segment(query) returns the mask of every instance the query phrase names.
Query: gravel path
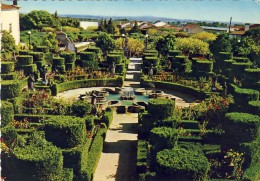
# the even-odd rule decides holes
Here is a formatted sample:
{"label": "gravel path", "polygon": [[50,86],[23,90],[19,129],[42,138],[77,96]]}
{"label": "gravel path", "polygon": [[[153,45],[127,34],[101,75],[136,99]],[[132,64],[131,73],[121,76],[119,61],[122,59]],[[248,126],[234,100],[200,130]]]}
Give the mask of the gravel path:
{"label": "gravel path", "polygon": [[94,181],[136,181],[136,167],[137,145],[137,140],[138,118],[138,114],[129,113],[125,114],[118,114],[114,112],[114,117],[113,121],[108,130],[104,145],[104,148],[97,168],[94,177]]}

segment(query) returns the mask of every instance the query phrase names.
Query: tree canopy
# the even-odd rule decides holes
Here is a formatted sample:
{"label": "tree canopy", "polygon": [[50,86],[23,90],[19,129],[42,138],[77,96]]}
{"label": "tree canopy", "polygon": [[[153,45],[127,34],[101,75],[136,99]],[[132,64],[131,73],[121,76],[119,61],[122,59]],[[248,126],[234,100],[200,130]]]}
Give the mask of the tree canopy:
{"label": "tree canopy", "polygon": [[208,42],[216,40],[217,37],[218,36],[212,33],[206,32],[201,32],[196,34],[195,34],[191,37],[196,38],[203,41]]}
{"label": "tree canopy", "polygon": [[103,53],[107,54],[110,51],[114,50],[116,45],[115,42],[115,40],[111,38],[112,37],[107,34],[107,33],[104,33],[100,34],[97,38],[96,42],[96,46],[100,48],[101,49]]}
{"label": "tree canopy", "polygon": [[219,54],[219,52],[231,52],[232,46],[231,47],[231,42],[228,36],[228,34],[221,34],[219,35],[218,35],[217,39],[211,43],[209,47],[211,52],[215,56]]}
{"label": "tree canopy", "polygon": [[164,56],[167,56],[169,52],[169,51],[174,49],[175,41],[175,37],[173,35],[169,34],[163,37],[160,37],[156,43],[156,50],[161,54]]}
{"label": "tree canopy", "polygon": [[7,51],[16,51],[17,49],[17,47],[15,43],[15,40],[12,35],[8,32],[4,30],[2,33],[3,33],[2,36],[1,42],[2,46],[2,50]]}
{"label": "tree canopy", "polygon": [[129,32],[129,34],[134,33],[141,33],[141,30],[139,29],[137,21],[135,21],[135,23],[133,27]]}

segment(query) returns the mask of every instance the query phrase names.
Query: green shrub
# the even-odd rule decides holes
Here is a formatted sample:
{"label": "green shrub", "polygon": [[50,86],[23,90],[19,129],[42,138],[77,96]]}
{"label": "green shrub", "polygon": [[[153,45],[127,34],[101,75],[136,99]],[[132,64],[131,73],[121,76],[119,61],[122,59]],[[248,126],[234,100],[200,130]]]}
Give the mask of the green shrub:
{"label": "green shrub", "polygon": [[170,117],[174,114],[173,113],[175,105],[175,101],[168,99],[150,99],[148,103],[148,112],[156,118],[163,119]]}
{"label": "green shrub", "polygon": [[154,49],[152,50],[153,49],[149,50],[145,50],[144,53],[152,53],[158,55],[158,51]]}
{"label": "green shrub", "polygon": [[170,50],[168,54],[170,58],[171,57],[181,56],[182,52],[179,50]]}
{"label": "green shrub", "polygon": [[66,63],[65,65],[66,71],[71,70],[73,70],[75,67],[75,63],[74,62],[72,63]]}
{"label": "green shrub", "polygon": [[177,144],[178,138],[178,130],[176,129],[165,127],[159,127],[157,128],[153,128],[151,131],[150,143],[154,146],[155,150],[161,150],[167,148],[172,148]]}
{"label": "green shrub", "polygon": [[20,95],[21,81],[16,80],[12,81],[14,80],[10,80],[6,81],[1,81],[1,98],[2,100],[9,99],[16,97],[18,97]]}
{"label": "green shrub", "polygon": [[259,126],[260,128],[260,121],[259,123],[260,117],[258,116],[245,113],[237,113],[233,112],[235,113],[227,113],[225,116],[225,124],[223,124],[223,127],[225,131],[225,142],[236,145],[239,143],[252,141],[258,138],[259,136],[260,131]]}
{"label": "green shrub", "polygon": [[48,53],[50,49],[46,46],[37,46],[36,49],[37,52],[41,52]]}
{"label": "green shrub", "polygon": [[245,57],[233,57],[233,60],[236,62],[241,62],[246,63],[250,61],[249,58]]}
{"label": "green shrub", "polygon": [[245,69],[251,68],[249,67],[253,64],[249,63],[232,63],[231,68],[232,75],[236,77],[240,78],[244,75]]}
{"label": "green shrub", "polygon": [[190,120],[181,120],[180,125],[180,127],[183,127],[185,129],[199,129],[199,122],[198,121]]}
{"label": "green shrub", "polygon": [[20,67],[24,70],[24,74],[27,76],[34,73],[37,69],[37,68],[36,64],[32,64],[28,65],[23,65]]}
{"label": "green shrub", "polygon": [[89,181],[93,180],[93,176],[94,174],[103,149],[103,145],[107,129],[105,128],[101,128],[98,132],[93,141],[90,149],[89,152],[87,163],[87,166],[81,170],[79,178],[80,181]]}
{"label": "green shrub", "polygon": [[88,47],[87,50],[89,52],[95,52],[97,54],[101,54],[101,52],[100,48],[96,47]]}
{"label": "green shrub", "polygon": [[29,55],[30,52],[27,50],[19,50],[18,54],[21,55]]}
{"label": "green shrub", "polygon": [[245,76],[243,81],[242,82],[243,86],[251,88],[255,88],[259,90],[260,90],[260,86],[257,86],[257,83],[260,79],[260,68],[256,68],[258,69],[245,69],[245,73],[244,74]]}
{"label": "green shrub", "polygon": [[91,143],[91,139],[85,139],[85,141],[81,144],[75,147],[68,149],[62,149],[62,153],[64,162],[63,167],[68,168],[72,168],[74,171],[75,175],[77,175],[79,174],[81,169],[86,167],[87,162],[88,158],[88,151]]}
{"label": "green shrub", "polygon": [[246,169],[243,175],[242,180],[243,181],[258,181],[260,178],[260,163],[258,163]]}
{"label": "green shrub", "polygon": [[254,114],[260,116],[260,101],[250,101],[248,104],[248,108],[247,109],[249,113]]}
{"label": "green shrub", "polygon": [[27,181],[47,181],[45,180],[54,181],[62,181],[62,172],[63,160],[61,150],[49,143],[39,144],[41,145],[32,144],[25,147],[17,147],[13,150],[13,154],[10,161],[11,169],[10,180],[19,181],[23,178],[26,178]]}
{"label": "green shrub", "polygon": [[53,142],[53,143],[59,147],[64,148],[71,148],[83,143],[83,141],[86,136],[86,127],[84,119],[80,118],[73,117],[67,116],[62,116],[58,117],[52,117],[45,121],[45,134],[46,140]]}
{"label": "green shrub", "polygon": [[105,114],[102,116],[101,121],[101,122],[105,123],[108,128],[109,128],[110,125],[113,120],[113,110],[109,107],[108,109],[107,107]]}
{"label": "green shrub", "polygon": [[33,56],[29,55],[21,55],[17,56],[17,61],[18,65],[28,65],[33,64]]}
{"label": "green shrub", "polygon": [[243,105],[247,106],[249,101],[258,101],[259,99],[259,91],[251,89],[247,89],[236,87],[235,86],[234,95],[233,93],[235,103],[239,105]]}
{"label": "green shrub", "polygon": [[173,69],[180,73],[188,73],[190,72],[192,63],[188,60],[188,57],[184,56],[177,56],[173,59],[172,64],[172,69]]}
{"label": "green shrub", "polygon": [[9,123],[14,120],[14,113],[13,104],[7,101],[1,101],[1,126],[3,127],[7,125]]}
{"label": "green shrub", "polygon": [[4,80],[14,80],[18,78],[18,74],[15,72],[7,74],[1,74],[1,79]]}
{"label": "green shrub", "polygon": [[14,71],[14,62],[1,62],[1,74],[8,74]]}
{"label": "green shrub", "polygon": [[166,127],[177,128],[179,126],[179,122],[174,118],[171,117],[166,119],[160,120],[156,120],[155,124],[154,122],[155,127]]}
{"label": "green shrub", "polygon": [[97,54],[94,52],[80,52],[79,54],[81,62],[82,61],[97,61]]}
{"label": "green shrub", "polygon": [[147,55],[143,61],[143,66],[146,67],[151,67],[151,65],[152,63],[154,67],[157,67],[158,66],[160,62],[158,57],[147,57]]}
{"label": "green shrub", "polygon": [[125,66],[122,62],[121,64],[117,64],[116,67],[116,73],[122,74],[125,73],[126,69],[125,71]]}
{"label": "green shrub", "polygon": [[192,180],[201,181],[206,179],[208,172],[210,168],[210,165],[207,159],[204,155],[197,152],[196,151],[188,150],[180,148],[176,148],[172,150],[170,150],[166,149],[158,153],[156,157],[158,169],[158,175],[162,176],[163,178],[172,179]]}
{"label": "green shrub", "polygon": [[148,169],[148,146],[147,141],[143,140],[138,140],[137,151],[137,173],[145,173]]}
{"label": "green shrub", "polygon": [[89,61],[81,60],[80,62],[80,66],[83,67],[90,68],[94,70],[96,70],[100,67],[98,65],[100,64],[96,61]]}
{"label": "green shrub", "polygon": [[73,173],[73,169],[68,168],[64,168],[63,171],[63,177],[62,181],[73,181],[74,174]]}
{"label": "green shrub", "polygon": [[122,63],[122,56],[121,55],[113,54],[108,54],[107,56],[107,60],[108,64],[110,64],[111,65],[114,61],[115,64],[119,64]]}
{"label": "green shrub", "polygon": [[203,60],[205,61],[201,60],[203,61],[196,61],[195,66],[195,71],[206,72],[212,72],[213,68],[213,62],[211,61],[207,61]]}
{"label": "green shrub", "polygon": [[38,61],[39,63],[39,61],[43,61],[44,59],[44,53],[42,52],[30,52],[29,55],[33,56],[33,61],[34,63]]}
{"label": "green shrub", "polygon": [[55,67],[63,65],[65,65],[65,59],[61,57],[54,57],[53,60],[53,64],[51,64]]}
{"label": "green shrub", "polygon": [[95,124],[95,118],[97,118],[93,115],[87,115],[89,116],[85,116],[84,118],[86,126],[86,128],[89,132],[90,131],[94,128]]}
{"label": "green shrub", "polygon": [[17,130],[12,126],[9,125],[1,129],[1,137],[5,144],[9,146],[8,147],[12,148],[13,145],[17,139],[18,133],[17,135]]}
{"label": "green shrub", "polygon": [[73,102],[71,109],[72,109],[72,115],[74,116],[83,117],[90,113],[92,109],[92,105],[89,103],[88,102],[79,100],[80,101],[77,101]]}
{"label": "green shrub", "polygon": [[74,53],[62,52],[64,53],[62,53],[59,55],[65,59],[65,62],[66,64],[75,62],[76,58],[76,54]]}

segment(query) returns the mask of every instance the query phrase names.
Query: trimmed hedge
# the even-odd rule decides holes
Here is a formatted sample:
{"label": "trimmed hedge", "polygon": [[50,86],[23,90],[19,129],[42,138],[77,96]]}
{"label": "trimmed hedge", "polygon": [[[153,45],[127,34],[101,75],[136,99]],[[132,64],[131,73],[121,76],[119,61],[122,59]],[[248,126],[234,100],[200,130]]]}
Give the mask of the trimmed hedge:
{"label": "trimmed hedge", "polygon": [[237,87],[235,87],[234,92],[233,94],[235,103],[239,105],[247,106],[249,101],[258,101],[259,99],[259,91],[251,89],[245,89]]}
{"label": "trimmed hedge", "polygon": [[122,74],[126,72],[126,69],[124,64],[122,62],[121,64],[117,64],[116,67],[115,72],[116,70],[116,73]]}
{"label": "trimmed hedge", "polygon": [[137,149],[137,164],[136,169],[138,174],[147,172],[148,170],[148,145],[147,141],[143,140],[138,140]]}
{"label": "trimmed hedge", "polygon": [[151,65],[152,63],[154,67],[157,67],[159,65],[160,61],[158,57],[147,57],[147,55],[143,61],[143,66],[146,67],[151,67]]}
{"label": "trimmed hedge", "polygon": [[81,169],[86,167],[87,162],[88,158],[88,151],[91,144],[91,139],[85,139],[85,141],[81,144],[75,147],[68,149],[62,149],[63,161],[64,162],[63,167],[68,168],[72,168],[74,171],[75,175],[79,175]]}
{"label": "trimmed hedge", "polygon": [[37,52],[41,52],[48,53],[49,51],[49,47],[45,46],[38,46],[35,48]]}
{"label": "trimmed hedge", "polygon": [[59,84],[55,84],[51,87],[52,93],[52,95],[56,96],[59,93],[68,90],[87,87],[92,87],[109,86],[122,87],[124,81],[123,77],[119,77],[115,79],[106,79],[108,80],[101,79],[95,79],[81,80],[77,80],[73,81],[65,82]]}
{"label": "trimmed hedge", "polygon": [[63,57],[65,60],[66,65],[67,63],[71,63],[75,62],[76,58],[76,54],[74,53],[73,53],[64,52],[60,54],[60,57]]}
{"label": "trimmed hedge", "polygon": [[53,66],[55,67],[65,65],[65,59],[61,57],[54,57],[53,60]]}
{"label": "trimmed hedge", "polygon": [[256,68],[258,69],[245,69],[244,76],[245,74],[245,77],[242,83],[243,83],[243,86],[251,88],[255,88],[259,90],[260,90],[260,86],[257,85],[257,83],[260,79],[260,68]]}
{"label": "trimmed hedge", "polygon": [[195,70],[196,73],[196,71],[205,72],[212,72],[213,68],[213,62],[211,61],[198,61],[198,60],[194,62],[194,60],[192,61],[196,64],[194,66]]}
{"label": "trimmed hedge", "polygon": [[73,173],[73,169],[68,168],[64,168],[63,171],[63,177],[62,181],[73,181],[74,174]]}
{"label": "trimmed hedge", "polygon": [[260,116],[260,101],[249,101],[247,110],[248,110],[249,113],[254,114]]}
{"label": "trimmed hedge", "polygon": [[32,64],[28,65],[23,65],[19,67],[22,68],[24,70],[24,74],[27,76],[33,73],[37,70],[37,65],[35,64]]}
{"label": "trimmed hedge", "polygon": [[170,149],[174,147],[177,143],[178,139],[178,130],[176,129],[165,127],[159,127],[157,128],[153,128],[151,131],[150,142],[154,147],[155,150],[161,150],[166,148]]}
{"label": "trimmed hedge", "polygon": [[88,47],[86,51],[91,52],[95,52],[97,54],[101,54],[101,49],[97,47]]}
{"label": "trimmed hedge", "polygon": [[1,99],[3,100],[10,99],[16,97],[18,97],[20,95],[21,81],[16,80],[12,81],[14,80],[9,80],[5,81],[1,81]]}
{"label": "trimmed hedge", "polygon": [[80,172],[79,181],[92,181],[93,179],[94,174],[103,149],[103,144],[105,139],[107,128],[101,128],[96,135],[93,141],[90,149],[89,152],[87,163],[86,167],[81,170]]}
{"label": "trimmed hedge", "polygon": [[243,175],[242,180],[243,181],[256,181],[260,180],[260,163],[258,163],[246,169]]}
{"label": "trimmed hedge", "polygon": [[45,60],[44,59],[44,53],[42,52],[30,52],[29,55],[33,56],[33,61],[34,63],[37,62]]}
{"label": "trimmed hedge", "polygon": [[107,62],[108,64],[112,64],[114,61],[115,64],[119,64],[122,63],[122,55],[114,54],[108,54],[107,57]]}
{"label": "trimmed hedge", "polygon": [[249,58],[245,57],[233,57],[233,60],[236,62],[241,62],[246,63],[250,61]]}
{"label": "trimmed hedge", "polygon": [[245,69],[251,68],[249,67],[253,64],[249,63],[232,63],[231,65],[231,69],[232,75],[236,77],[236,76],[238,77],[242,77],[244,75]]}
{"label": "trimmed hedge", "polygon": [[232,113],[227,113],[225,116],[225,124],[223,124],[223,127],[225,131],[225,135],[224,141],[228,144],[237,145],[240,143],[245,142],[249,142],[257,139],[260,135],[260,128],[260,117],[258,116],[245,113],[240,113],[234,112]]}
{"label": "trimmed hedge", "polygon": [[162,99],[158,98],[160,99],[150,99],[148,103],[148,110],[149,114],[150,114],[156,118],[163,119],[170,117],[174,114],[173,113],[175,105],[175,101],[168,99]]}
{"label": "trimmed hedge", "polygon": [[94,52],[80,52],[79,54],[81,62],[82,61],[97,61],[97,54]]}
{"label": "trimmed hedge", "polygon": [[176,148],[172,150],[170,150],[166,149],[158,153],[156,157],[158,171],[158,175],[166,179],[192,180],[201,181],[206,179],[208,172],[210,168],[210,165],[207,159],[204,155],[197,152],[196,151],[188,150],[180,148]]}
{"label": "trimmed hedge", "polygon": [[182,52],[179,50],[170,50],[168,54],[170,58],[171,57],[181,56]]}
{"label": "trimmed hedge", "polygon": [[81,100],[73,102],[72,106],[71,107],[72,114],[70,115],[74,116],[83,117],[87,115],[91,112],[92,108],[92,105],[86,101],[82,101]]}
{"label": "trimmed hedge", "polygon": [[1,101],[1,127],[3,127],[7,125],[9,123],[14,120],[14,113],[13,104],[7,101]]}
{"label": "trimmed hedge", "polygon": [[17,56],[17,61],[18,65],[28,65],[33,64],[33,56],[29,55],[21,55]]}
{"label": "trimmed hedge", "polygon": [[72,63],[66,63],[65,65],[66,71],[71,70],[73,70],[75,67],[75,63],[74,62]]}
{"label": "trimmed hedge", "polygon": [[180,73],[189,73],[191,71],[191,67],[192,63],[189,61],[188,57],[184,56],[177,56],[173,59],[172,63],[172,67],[171,68],[179,72]]}
{"label": "trimmed hedge", "polygon": [[185,129],[199,129],[199,122],[198,121],[190,120],[181,120],[180,125],[182,127]]}
{"label": "trimmed hedge", "polygon": [[1,74],[8,74],[14,71],[14,62],[1,62]]}
{"label": "trimmed hedge", "polygon": [[86,136],[86,127],[84,119],[68,116],[61,116],[59,117],[52,117],[45,121],[45,137],[48,141],[52,142],[59,147],[64,148],[71,148],[83,143],[83,141]]}
{"label": "trimmed hedge", "polygon": [[20,181],[22,177],[28,181],[62,181],[62,173],[63,161],[62,154],[61,150],[49,143],[42,143],[37,145],[35,144],[29,145],[25,147],[16,147],[13,151],[10,162],[11,168],[11,173],[9,177],[11,179],[9,180]]}
{"label": "trimmed hedge", "polygon": [[108,129],[110,125],[113,120],[113,112],[112,108],[108,107],[106,110],[105,115],[104,113],[101,119],[101,122],[105,123]]}
{"label": "trimmed hedge", "polygon": [[1,74],[1,79],[4,80],[14,80],[18,78],[18,74],[15,72],[7,74]]}

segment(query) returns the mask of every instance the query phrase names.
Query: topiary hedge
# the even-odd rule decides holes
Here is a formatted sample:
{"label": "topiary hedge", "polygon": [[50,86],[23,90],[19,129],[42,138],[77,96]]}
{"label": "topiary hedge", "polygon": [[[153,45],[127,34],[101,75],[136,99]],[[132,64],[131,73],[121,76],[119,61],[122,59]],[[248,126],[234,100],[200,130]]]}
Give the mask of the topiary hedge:
{"label": "topiary hedge", "polygon": [[249,69],[252,64],[250,63],[232,63],[231,66],[231,72],[233,76],[240,78],[244,75],[245,69]]}
{"label": "topiary hedge", "polygon": [[61,57],[54,57],[53,60],[53,64],[51,64],[55,67],[63,65],[65,65],[65,59]]}
{"label": "topiary hedge", "polygon": [[169,57],[172,57],[181,56],[182,52],[179,50],[170,50],[168,54]]}
{"label": "topiary hedge", "polygon": [[65,66],[66,71],[71,70],[73,70],[75,67],[75,63],[74,62],[72,63],[66,63]]}
{"label": "topiary hedge", "polygon": [[249,101],[258,101],[259,99],[259,91],[251,89],[247,89],[236,87],[235,86],[234,92],[233,94],[235,103],[239,105],[247,106]]}
{"label": "topiary hedge", "polygon": [[74,174],[73,173],[73,169],[68,168],[64,168],[63,171],[63,177],[62,181],[73,181]]}
{"label": "topiary hedge", "polygon": [[136,170],[138,174],[147,172],[148,170],[148,144],[146,140],[140,140],[139,138],[137,145],[137,161]]}
{"label": "topiary hedge", "polygon": [[165,99],[161,98],[163,99],[150,99],[148,103],[148,110],[149,114],[150,114],[155,117],[153,118],[164,119],[170,117],[174,114],[173,113],[175,105],[175,101],[169,99]]}
{"label": "topiary hedge", "polygon": [[113,120],[113,112],[112,108],[108,107],[103,115],[101,119],[101,122],[105,123],[107,127],[108,129],[110,125]]}
{"label": "topiary hedge", "polygon": [[225,122],[223,125],[223,127],[225,131],[225,136],[224,140],[227,144],[238,145],[239,143],[246,142],[250,142],[258,138],[259,138],[260,128],[260,117],[258,116],[246,113],[240,113],[234,112],[232,113],[227,113],[225,116]]}
{"label": "topiary hedge", "polygon": [[80,52],[79,54],[81,62],[82,61],[97,61],[97,54],[94,52]]}
{"label": "topiary hedge", "polygon": [[14,62],[1,62],[1,74],[8,74],[14,71]]}
{"label": "topiary hedge", "polygon": [[76,58],[76,54],[74,53],[66,52],[64,52],[60,54],[60,58],[61,57],[65,59],[65,63],[68,64],[66,63],[71,63],[75,62]]}
{"label": "topiary hedge", "polygon": [[101,49],[97,47],[88,47],[87,50],[89,52],[95,52],[97,54],[101,54]]}
{"label": "topiary hedge", "polygon": [[121,64],[117,64],[116,67],[115,72],[116,70],[116,73],[122,74],[126,72],[126,69],[124,64],[122,62]]}
{"label": "topiary hedge", "polygon": [[122,56],[121,55],[113,54],[108,54],[107,57],[107,62],[110,66],[114,61],[115,64],[119,64],[122,63]]}
{"label": "topiary hedge", "polygon": [[15,72],[11,72],[13,73],[5,74],[1,74],[1,79],[4,80],[14,80],[18,78],[18,74]]}
{"label": "topiary hedge", "polygon": [[29,76],[29,75],[34,73],[37,69],[37,65],[35,64],[32,64],[28,65],[23,65],[19,67],[24,70],[24,74],[27,76]]}
{"label": "topiary hedge", "polygon": [[20,95],[21,81],[15,80],[8,80],[6,81],[1,81],[1,99],[6,100],[6,99],[10,99],[16,97],[18,97]]}
{"label": "topiary hedge", "polygon": [[213,68],[213,63],[212,61],[208,61],[202,60],[201,61],[197,60],[193,60],[192,64],[193,63],[194,63],[195,73],[196,71],[205,72],[212,72]]}
{"label": "topiary hedge", "polygon": [[167,179],[192,180],[201,181],[206,179],[207,177],[208,172],[210,168],[210,165],[207,159],[204,155],[192,150],[188,150],[180,148],[176,148],[172,150],[167,149],[159,152],[156,157],[158,173],[160,177]]}
{"label": "topiary hedge", "polygon": [[52,117],[45,121],[45,137],[48,141],[52,142],[57,146],[63,148],[71,148],[83,143],[84,139],[86,136],[86,127],[84,119],[68,116],[61,116],[59,117]]}
{"label": "topiary hedge", "polygon": [[7,125],[9,123],[14,120],[14,113],[13,104],[7,101],[1,101],[1,126],[3,127]]}
{"label": "topiary hedge", "polygon": [[39,61],[43,61],[44,57],[44,53],[42,52],[30,52],[29,55],[33,56],[33,61],[34,63],[38,61],[39,63]]}
{"label": "topiary hedge", "polygon": [[11,173],[8,178],[15,181],[19,181],[22,179],[29,181],[62,181],[62,173],[63,161],[62,154],[61,150],[49,143],[43,143],[41,144],[32,144],[25,147],[16,147],[13,151],[10,161]]}
{"label": "topiary hedge", "polygon": [[249,58],[245,57],[233,57],[233,60],[236,62],[241,62],[246,63],[250,61]]}
{"label": "topiary hedge", "polygon": [[176,129],[171,128],[167,127],[159,127],[157,128],[153,128],[151,131],[150,139],[150,143],[154,146],[154,149],[158,151],[166,148],[170,149],[174,147],[177,143],[178,139],[178,130]]}
{"label": "topiary hedge", "polygon": [[260,79],[260,68],[256,68],[258,69],[245,69],[244,76],[245,74],[244,79],[242,82],[243,86],[251,88],[255,88],[259,90],[260,90],[259,85],[258,87],[257,83]]}
{"label": "topiary hedge", "polygon": [[143,61],[143,66],[146,67],[151,67],[151,65],[152,63],[154,67],[157,67],[158,66],[160,62],[158,57],[147,57],[147,55]]}
{"label": "topiary hedge", "polygon": [[83,117],[90,113],[92,109],[92,105],[86,101],[82,101],[81,100],[73,102],[72,106],[71,107],[72,114],[70,115],[74,116]]}
{"label": "topiary hedge", "polygon": [[248,108],[247,109],[249,113],[254,114],[260,116],[260,101],[249,101],[248,104]]}
{"label": "topiary hedge", "polygon": [[50,47],[44,46],[38,46],[34,49],[38,52],[41,52],[48,53],[50,49],[48,48]]}
{"label": "topiary hedge", "polygon": [[17,64],[20,65],[28,65],[33,64],[33,56],[29,55],[21,55],[17,56]]}

